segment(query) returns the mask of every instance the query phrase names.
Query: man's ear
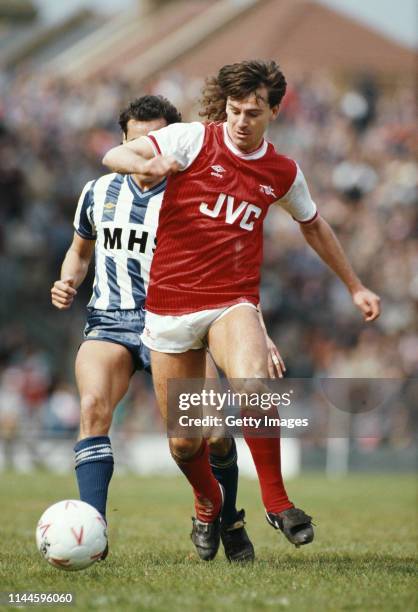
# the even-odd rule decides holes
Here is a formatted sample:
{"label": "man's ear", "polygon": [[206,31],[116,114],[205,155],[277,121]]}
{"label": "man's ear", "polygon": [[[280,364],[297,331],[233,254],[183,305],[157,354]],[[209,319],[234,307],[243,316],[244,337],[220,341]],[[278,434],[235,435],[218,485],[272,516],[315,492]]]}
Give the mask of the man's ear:
{"label": "man's ear", "polygon": [[276,106],[271,107],[271,116],[272,120],[276,119],[279,113],[279,105],[274,105]]}

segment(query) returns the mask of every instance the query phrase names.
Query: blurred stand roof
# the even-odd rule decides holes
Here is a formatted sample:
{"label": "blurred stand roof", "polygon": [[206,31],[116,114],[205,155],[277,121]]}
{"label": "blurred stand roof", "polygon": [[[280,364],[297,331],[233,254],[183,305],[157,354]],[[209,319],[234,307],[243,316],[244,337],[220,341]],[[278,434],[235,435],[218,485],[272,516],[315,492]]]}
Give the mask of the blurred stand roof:
{"label": "blurred stand roof", "polygon": [[13,69],[22,62],[30,61],[35,66],[41,66],[42,63],[61,51],[69,47],[92,31],[97,29],[103,23],[105,18],[101,15],[87,9],[81,5],[75,5],[64,11],[50,12],[43,10],[38,1],[20,0],[0,0],[0,69]]}
{"label": "blurred stand roof", "polygon": [[[223,64],[252,57],[277,59],[287,74],[323,69],[347,73],[371,71],[400,78],[410,75],[415,69],[415,54],[413,50],[388,38],[363,24],[312,0],[147,0],[121,12],[116,17],[97,16],[84,9],[66,15],[61,21],[50,26],[48,31],[33,32],[31,40],[19,45],[16,39],[11,50],[4,45],[0,66],[9,68],[22,60],[31,59],[33,67],[52,74],[84,80],[105,72],[117,73],[123,77],[143,83],[166,69],[180,70],[185,76],[197,77],[214,72]],[[2,38],[0,34],[0,52],[2,49]]]}
{"label": "blurred stand roof", "polygon": [[237,61],[245,57],[265,57],[278,59],[286,73],[302,70],[307,72],[320,69],[343,72],[371,71],[376,72],[389,72],[399,74],[409,74],[415,70],[416,60],[414,52],[409,48],[391,40],[378,32],[350,18],[327,7],[308,0],[260,0],[253,9],[229,26],[227,30],[218,33],[202,43],[195,52],[182,59],[176,67],[187,75],[206,74],[224,63],[227,57],[229,62]]}
{"label": "blurred stand roof", "polygon": [[36,17],[38,13],[36,5],[30,0],[0,0],[0,20],[8,19],[20,22],[31,21]]}

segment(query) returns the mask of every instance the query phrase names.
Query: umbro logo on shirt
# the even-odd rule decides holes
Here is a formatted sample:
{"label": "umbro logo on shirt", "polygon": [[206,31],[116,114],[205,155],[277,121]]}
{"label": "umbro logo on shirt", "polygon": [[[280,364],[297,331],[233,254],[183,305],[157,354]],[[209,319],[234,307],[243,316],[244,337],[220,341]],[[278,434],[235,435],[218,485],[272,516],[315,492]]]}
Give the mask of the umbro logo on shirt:
{"label": "umbro logo on shirt", "polygon": [[269,185],[261,185],[260,183],[260,191],[265,194],[269,196],[277,197],[275,193],[273,188]]}
{"label": "umbro logo on shirt", "polygon": [[219,178],[223,178],[223,174],[225,171],[225,169],[220,165],[213,165],[211,166],[212,170],[211,175]]}

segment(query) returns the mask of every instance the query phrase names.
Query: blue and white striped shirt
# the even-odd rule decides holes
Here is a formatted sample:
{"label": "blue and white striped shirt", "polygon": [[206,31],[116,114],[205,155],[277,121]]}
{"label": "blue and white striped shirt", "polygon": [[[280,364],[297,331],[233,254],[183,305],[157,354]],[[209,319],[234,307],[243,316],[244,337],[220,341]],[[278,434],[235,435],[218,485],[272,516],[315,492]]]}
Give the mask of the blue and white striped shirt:
{"label": "blue and white striped shirt", "polygon": [[142,191],[131,176],[112,173],[86,183],[79,200],[74,221],[75,230],[82,238],[95,240],[95,277],[92,296],[87,307],[103,310],[124,310],[140,308],[144,303],[149,280],[150,267],[156,244],[155,239],[159,213],[166,184],[165,180],[147,191]]}

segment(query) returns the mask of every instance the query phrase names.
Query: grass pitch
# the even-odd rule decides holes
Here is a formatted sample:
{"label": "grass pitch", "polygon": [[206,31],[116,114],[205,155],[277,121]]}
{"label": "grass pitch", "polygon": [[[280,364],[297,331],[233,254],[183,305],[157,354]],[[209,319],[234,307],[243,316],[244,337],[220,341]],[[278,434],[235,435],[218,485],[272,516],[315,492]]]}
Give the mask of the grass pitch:
{"label": "grass pitch", "polygon": [[143,478],[115,475],[112,481],[108,512],[110,543],[110,554],[107,560],[84,571],[74,573],[61,571],[50,566],[42,560],[35,547],[34,534],[36,523],[47,506],[61,499],[78,497],[73,475],[61,476],[38,472],[28,475],[0,474],[1,526],[0,591],[73,592],[77,601],[74,606],[50,606],[45,609],[186,612],[301,610],[317,611],[328,610],[416,610],[417,559],[416,554],[416,486],[413,476],[387,475],[351,476],[342,480],[330,481],[321,476],[306,476],[290,482],[288,488],[292,499],[313,516],[316,524],[316,538],[313,544],[295,550],[279,532],[275,532],[265,521],[256,482],[242,479],[240,483],[239,504],[246,508],[249,532],[256,549],[257,561],[250,567],[231,566],[225,559],[221,548],[216,560],[210,563],[198,561],[189,538],[192,508],[190,490],[184,478]]}

